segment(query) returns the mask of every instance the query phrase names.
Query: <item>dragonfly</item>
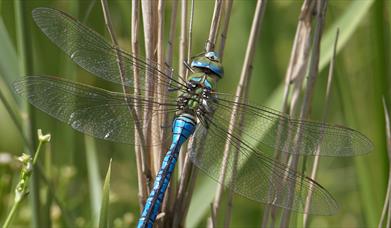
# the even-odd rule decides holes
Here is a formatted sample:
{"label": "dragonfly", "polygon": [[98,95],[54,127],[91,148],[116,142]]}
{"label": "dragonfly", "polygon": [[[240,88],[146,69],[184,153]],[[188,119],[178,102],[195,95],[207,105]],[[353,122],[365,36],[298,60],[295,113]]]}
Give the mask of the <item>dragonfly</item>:
{"label": "dragonfly", "polygon": [[[35,23],[48,38],[69,56],[71,60],[92,74],[108,81],[130,89],[126,92],[116,92],[51,76],[27,76],[13,84],[15,92],[24,97],[34,106],[57,119],[66,123],[76,130],[100,139],[120,143],[133,144],[138,125],[141,130],[148,126],[152,117],[147,115],[134,115],[129,108],[150,109],[153,116],[165,113],[172,119],[171,134],[163,137],[171,143],[168,148],[143,209],[137,227],[152,227],[159,211],[182,145],[191,137],[193,141],[193,149],[188,151],[190,160],[210,177],[248,199],[299,212],[324,215],[334,214],[338,205],[329,192],[313,180],[298,173],[267,155],[264,151],[276,151],[300,155],[349,156],[367,153],[372,149],[372,143],[366,136],[357,131],[346,127],[292,118],[288,115],[264,106],[250,104],[237,97],[217,91],[217,82],[225,77],[223,67],[217,52],[208,52],[195,56],[188,67],[191,72],[186,81],[169,67],[160,65],[150,60],[138,58],[110,44],[100,35],[62,11],[50,8],[35,8],[32,13]],[[153,81],[164,88],[167,96],[164,102],[151,95],[147,89],[141,89],[142,93],[133,92],[135,87],[144,88],[150,83],[145,74],[149,74]],[[230,119],[234,105],[242,119],[241,124],[230,128]],[[227,168],[225,181],[219,179],[220,171],[223,165]],[[223,161],[226,141],[231,144],[227,158]],[[304,211],[308,194],[312,195],[309,209]],[[138,81],[134,77],[134,68],[140,72]],[[119,58],[122,64],[119,68]]]}

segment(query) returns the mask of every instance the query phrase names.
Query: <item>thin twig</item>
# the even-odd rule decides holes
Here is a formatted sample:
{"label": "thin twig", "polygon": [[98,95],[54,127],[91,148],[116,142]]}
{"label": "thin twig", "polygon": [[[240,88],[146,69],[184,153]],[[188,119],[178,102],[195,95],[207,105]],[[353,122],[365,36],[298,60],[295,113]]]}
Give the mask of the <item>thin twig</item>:
{"label": "thin twig", "polygon": [[[267,0],[258,0],[255,12],[250,35],[247,48],[244,62],[236,95],[238,96],[236,102],[239,102],[239,96],[242,96],[242,101],[246,101],[248,98],[248,83],[249,85],[252,69],[252,63],[254,58],[255,52],[255,46],[258,40],[259,35],[261,30],[261,25],[263,17],[265,12]],[[232,210],[233,190],[234,188],[237,169],[237,165],[239,153],[236,148],[234,152],[234,157],[233,164],[234,164],[232,177],[231,184],[232,185],[229,192],[227,210],[224,222],[224,227],[229,227],[231,219],[232,214]],[[231,122],[230,124],[233,128],[235,125],[235,121],[238,121],[239,128],[241,128],[243,124],[243,117],[237,111],[237,107],[234,107],[234,112],[231,116]],[[239,117],[237,120],[235,117],[237,113]],[[224,152],[229,152],[228,147]],[[226,145],[229,145],[228,139]]]}
{"label": "thin twig", "polygon": [[219,53],[221,57],[220,58],[221,63],[223,59],[222,59],[223,57],[225,46],[227,36],[231,14],[233,2],[233,0],[226,0],[225,2],[224,0],[225,6],[225,14],[223,24],[222,31],[220,35],[220,42]]}
{"label": "thin twig", "polygon": [[[314,34],[312,54],[309,67],[309,75],[306,89],[304,95],[303,103],[301,107],[300,115],[300,119],[305,119],[309,116],[315,84],[317,78],[318,72],[318,66],[320,55],[320,43],[323,29],[324,25],[324,21],[327,8],[327,0],[323,0],[318,2],[317,3],[317,21],[315,30]],[[288,227],[291,211],[287,209],[284,209],[282,214],[281,225],[283,227]],[[295,180],[289,182],[288,200],[288,208],[292,203],[293,199]],[[296,151],[291,157],[290,168],[295,171],[297,168],[299,157]],[[295,151],[300,150],[300,146],[302,141],[302,136],[301,132],[303,129],[299,127],[296,134],[296,148],[294,148]]]}
{"label": "thin twig", "polygon": [[[172,72],[170,71],[172,64],[173,58],[173,41],[175,36],[177,19],[178,0],[173,0],[172,4],[172,12],[170,21],[170,25],[168,38],[166,52],[165,61],[165,65],[167,70],[166,74],[170,76]],[[166,217],[164,220],[165,224],[169,223],[167,216],[171,217],[172,208],[174,204],[173,201],[175,197],[174,194],[175,192],[173,186],[175,182],[171,181],[167,189],[167,193],[163,202],[162,211],[166,213]],[[161,140],[162,144],[162,148],[168,148],[167,142],[168,143],[165,139],[169,133],[169,128],[165,127],[162,130]],[[169,121],[167,112],[163,111],[162,114],[162,126],[169,126]],[[161,103],[166,103],[167,97],[167,93],[169,85],[168,85],[161,91],[161,95],[163,99]],[[167,107],[163,106],[162,108],[167,110]]]}
{"label": "thin twig", "polygon": [[[218,213],[221,206],[221,202],[224,184],[227,171],[227,165],[229,163],[229,157],[232,153],[234,157],[232,162],[234,166],[231,181],[231,186],[229,194],[228,205],[227,211],[224,222],[224,227],[228,227],[231,219],[232,204],[233,192],[237,166],[238,153],[237,149],[231,150],[231,136],[234,129],[237,126],[241,127],[244,118],[238,112],[238,107],[235,105],[232,112],[224,151],[224,155],[220,172],[218,188],[217,188],[213,205],[213,214],[218,217]],[[236,98],[235,103],[247,101],[248,91],[247,87],[251,77],[252,65],[255,53],[255,46],[257,42],[260,31],[260,25],[262,21],[266,5],[266,0],[258,0],[255,10],[250,34],[246,50],[245,58],[236,92]],[[213,219],[217,222],[216,218]]]}
{"label": "thin twig", "polygon": [[208,39],[206,44],[206,48],[205,48],[207,52],[210,51],[214,50],[216,43],[218,29],[221,16],[222,0],[215,0],[215,5],[212,20],[211,27],[210,31]]}
{"label": "thin twig", "polygon": [[[389,168],[388,181],[386,196],[384,202],[384,204],[381,216],[378,226],[378,228],[379,228],[383,227],[384,221],[387,216],[387,220],[386,227],[390,227],[391,219],[390,212],[391,214],[390,205],[391,183],[391,168]],[[384,96],[383,99],[383,105],[385,118],[386,130],[386,137],[389,167],[391,167],[391,128],[390,117],[386,102]],[[387,211],[388,213],[386,217],[386,215]]]}
{"label": "thin twig", "polygon": [[[138,186],[139,207],[141,211],[142,209],[149,191],[149,185],[147,185],[146,180],[144,175],[144,168],[142,168],[147,166],[144,154],[140,146],[141,144],[140,134],[135,134],[135,153],[137,170]],[[139,4],[139,0],[132,0],[131,19],[131,38],[132,56],[138,59],[139,53],[138,41],[139,31],[139,12],[140,8]],[[140,82],[140,75],[139,68],[134,65],[132,69],[133,69],[134,93],[137,97],[141,97]],[[142,116],[142,112],[140,103],[139,99],[136,99],[134,108],[137,116]]]}
{"label": "thin twig", "polygon": [[[188,34],[188,47],[187,60],[186,60],[188,64],[190,63],[192,50],[192,35],[193,27],[194,9],[194,0],[191,0],[190,16],[189,23],[188,29],[189,27]],[[187,73],[189,72],[187,69]],[[187,74],[186,77],[187,79]]]}
{"label": "thin twig", "polygon": [[[188,14],[187,10],[188,6],[188,0],[181,0],[181,19],[180,32],[179,53],[179,73],[181,77],[185,78],[187,74],[187,69],[183,64],[185,60],[187,53],[188,38],[187,35],[187,25],[188,27],[187,20]],[[183,169],[184,163],[184,159],[187,151],[186,142],[181,148],[178,158],[178,169],[179,173],[178,177],[180,178],[182,169]]]}
{"label": "thin twig", "polygon": [[[190,203],[189,198],[191,198],[190,196],[186,196],[188,192],[191,182],[195,180],[195,175],[193,175],[193,164],[190,160],[188,151],[191,150],[190,145],[192,145],[192,140],[191,138],[187,144],[188,148],[184,145],[181,151],[181,162],[179,181],[177,189],[177,193],[172,213],[174,214],[173,222],[171,227],[179,227],[183,223],[187,213],[188,204]],[[194,11],[194,0],[191,1],[189,24],[188,23],[187,52],[187,56],[185,60],[188,64],[191,58],[192,46],[192,34]],[[182,14],[182,25],[181,29],[187,29],[184,25],[185,21],[187,17],[187,11],[185,16],[183,11]],[[187,10],[187,6],[181,5],[183,6],[182,10]],[[185,31],[181,30],[181,35],[185,36]],[[186,67],[186,79],[189,72]],[[180,63],[183,68],[183,62],[180,62]],[[185,54],[181,52],[180,55]]]}
{"label": "thin twig", "polygon": [[[160,83],[164,80],[160,72],[164,72],[164,60],[163,45],[164,11],[164,0],[158,0],[157,11],[157,21],[156,25],[157,29],[157,54],[158,72],[155,73],[158,74],[158,80],[156,92],[155,96],[159,102],[164,102],[162,101],[166,99],[161,96],[163,91],[167,89],[164,83]],[[161,139],[160,135],[162,134],[162,128],[159,126],[162,126],[162,117],[159,113],[159,115],[154,115],[154,124],[152,124],[152,132],[154,132],[152,141],[154,146],[154,152],[153,152],[156,156],[155,166],[156,170],[159,170],[163,157],[165,150],[163,153],[163,148],[161,143]]]}
{"label": "thin twig", "polygon": [[[289,63],[285,77],[284,91],[283,95],[283,99],[282,112],[290,114],[288,109],[289,105],[289,98],[291,83],[294,81],[297,86],[295,88],[300,88],[305,76],[305,72],[307,68],[310,51],[311,34],[312,28],[313,12],[316,6],[315,1],[305,0],[302,5],[298,23],[292,49]],[[262,224],[262,228],[268,227],[269,219],[269,215],[271,216],[272,220],[270,225],[273,226],[276,212],[275,210],[276,208],[271,205],[267,205],[264,209]],[[282,161],[281,155],[281,151],[275,150],[275,161]],[[295,94],[291,97],[292,103],[291,108],[298,102],[294,101],[299,97]],[[278,135],[276,140],[276,144],[278,145],[283,142],[280,135]],[[283,126],[280,124],[279,128]],[[280,128],[278,132],[282,131]],[[272,191],[271,189],[268,191]]]}
{"label": "thin twig", "polygon": [[[192,178],[193,170],[193,165],[189,157],[189,153],[187,153],[184,160],[184,166],[179,180],[177,194],[175,201],[175,204],[172,213],[174,213],[174,217],[172,225],[172,227],[181,227],[181,224],[186,216],[187,212],[186,208],[189,201],[186,199],[188,199],[192,197],[187,198],[190,182],[196,178]],[[190,151],[191,147],[187,149]],[[189,145],[191,145],[191,142],[189,142]]]}
{"label": "thin twig", "polygon": [[[153,1],[146,0],[142,0],[141,3],[142,14],[144,31],[145,51],[145,55],[148,69],[145,72],[145,92],[144,97],[153,97],[155,89],[156,84],[153,79],[153,74],[155,73],[149,66],[153,65],[152,61],[155,59],[155,51],[156,45],[154,25],[155,23],[154,18],[155,14],[154,7],[157,2]],[[144,109],[144,121],[143,125],[144,129],[144,134],[146,145],[151,145],[152,141],[152,132],[151,125],[154,125],[150,122],[152,119],[152,111],[153,105],[151,101],[148,101]],[[159,169],[159,167],[156,162],[160,163],[155,153],[151,152],[152,147],[149,146],[147,155],[151,155],[149,160],[151,170],[153,167],[153,173],[156,175]]]}
{"label": "thin twig", "polygon": [[[111,18],[108,7],[107,0],[101,0],[101,3],[105,21],[106,26],[110,35],[111,39],[115,49],[116,49],[117,59],[118,66],[122,84],[123,93],[126,94],[130,94],[130,93],[125,85],[126,78],[125,77],[125,73],[124,69],[123,62],[119,53],[118,44],[112,25]],[[129,111],[134,119],[135,120],[136,130],[138,134],[141,145],[140,150],[141,148],[142,160],[142,170],[147,182],[147,187],[151,181],[151,177],[150,172],[146,163],[146,158],[145,160],[146,152],[145,147],[146,143],[145,142],[145,138],[143,134],[142,129],[139,123],[139,118],[134,108],[134,105],[131,100],[129,100],[127,96],[124,96],[125,101],[127,102]]]}
{"label": "thin twig", "polygon": [[[325,123],[329,112],[331,87],[332,81],[333,81],[334,69],[336,54],[337,47],[339,34],[339,29],[337,29],[334,45],[333,51],[333,55],[331,60],[329,69],[327,86],[326,91],[324,108],[322,121]],[[318,169],[320,156],[318,155],[320,151],[320,142],[319,142],[314,159],[310,178],[313,180],[316,180],[317,171]],[[306,201],[306,204],[304,209],[303,220],[303,227],[307,227],[308,219],[308,213],[311,205],[312,199],[312,191],[309,191]],[[313,184],[311,181],[310,185],[310,189],[312,189]]]}

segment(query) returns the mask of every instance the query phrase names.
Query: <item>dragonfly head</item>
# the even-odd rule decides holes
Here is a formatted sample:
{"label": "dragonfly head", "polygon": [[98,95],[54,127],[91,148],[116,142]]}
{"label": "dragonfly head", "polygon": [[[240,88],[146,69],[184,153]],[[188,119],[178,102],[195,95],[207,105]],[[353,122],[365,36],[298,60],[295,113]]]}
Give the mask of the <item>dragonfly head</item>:
{"label": "dragonfly head", "polygon": [[211,52],[207,52],[197,56],[193,58],[193,60],[191,64],[191,67],[195,67],[205,69],[209,69],[212,73],[216,74],[219,78],[222,78],[224,74],[224,70],[217,53],[212,51]]}

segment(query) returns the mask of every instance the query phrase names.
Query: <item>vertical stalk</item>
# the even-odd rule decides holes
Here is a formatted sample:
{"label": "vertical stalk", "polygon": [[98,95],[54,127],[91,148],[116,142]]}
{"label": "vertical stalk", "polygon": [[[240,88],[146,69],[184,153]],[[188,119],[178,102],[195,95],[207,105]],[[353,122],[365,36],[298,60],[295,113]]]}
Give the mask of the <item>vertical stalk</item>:
{"label": "vertical stalk", "polygon": [[[186,58],[187,63],[190,63],[191,56],[192,50],[192,34],[193,26],[194,8],[194,0],[191,0],[190,17],[189,21],[188,38],[188,45],[187,60]],[[187,79],[187,74],[186,77]],[[188,71],[187,72],[188,74]]]}
{"label": "vertical stalk", "polygon": [[[163,69],[163,48],[162,44],[163,40],[163,32],[164,2],[163,0],[153,1],[152,8],[152,38],[154,50],[153,51],[153,60],[159,64],[154,66],[158,69],[153,71],[151,76],[161,76],[159,72]],[[151,104],[151,110],[152,120],[150,121],[151,131],[151,142],[152,164],[154,168],[156,176],[160,168],[163,156],[166,151],[162,151],[161,138],[161,117],[160,112],[155,112],[160,108],[155,104]],[[152,94],[155,102],[157,102],[161,99],[160,89],[161,91],[162,86],[159,86],[159,79],[155,82],[154,80],[152,86],[153,90]]]}
{"label": "vertical stalk", "polygon": [[[187,10],[188,6],[188,0],[181,0],[181,19],[180,32],[179,53],[179,75],[184,78],[186,77],[187,73],[187,69],[183,64],[187,55],[187,47],[188,43],[187,30],[188,25],[187,22],[188,14]],[[181,172],[183,168],[184,164],[184,159],[187,151],[186,146],[186,142],[182,147],[179,154],[178,159],[178,165],[179,177],[182,175]]]}
{"label": "vertical stalk", "polygon": [[[143,135],[138,133],[136,128],[135,141],[135,153],[137,168],[138,188],[139,206],[140,210],[142,209],[146,200],[149,190],[149,186],[146,182],[145,170],[147,166],[146,161],[146,151],[141,150],[143,146],[141,143]],[[139,53],[138,41],[139,31],[139,15],[140,5],[139,7],[140,0],[132,0],[131,19],[131,38],[132,56],[138,59]],[[134,93],[137,97],[141,96],[140,83],[140,73],[137,66],[133,66]],[[138,117],[143,115],[142,111],[140,107],[140,102],[137,98],[135,101],[135,107],[134,109]],[[137,126],[134,127],[137,128]],[[142,131],[139,132],[142,133]]]}
{"label": "vertical stalk", "polygon": [[118,48],[118,44],[112,25],[111,18],[108,7],[107,0],[101,0],[101,3],[105,21],[106,27],[110,35],[113,44],[116,51],[118,67],[122,83],[122,87],[125,101],[127,102],[129,111],[133,117],[135,122],[137,135],[141,136],[139,138],[141,146],[140,147],[142,156],[141,157],[143,162],[142,165],[143,175],[144,173],[147,183],[148,188],[151,178],[149,169],[146,163],[146,158],[145,160],[146,155],[145,138],[142,131],[138,115],[134,107],[134,103],[130,100],[128,98],[126,95],[131,93],[125,85],[125,77],[126,73],[124,69],[123,62]]}
{"label": "vertical stalk", "polygon": [[[295,82],[295,88],[301,88],[301,85],[304,79],[308,64],[308,57],[309,59],[311,44],[310,46],[312,27],[313,13],[316,5],[314,1],[309,0],[305,0],[302,5],[298,23],[291,53],[290,59],[285,77],[285,83],[284,87],[282,111],[288,114],[293,114],[288,111],[289,103],[289,99],[291,81]],[[270,226],[274,226],[275,219],[276,215],[276,208],[271,205],[266,205],[264,209],[263,215],[262,226],[264,228],[269,226],[269,217],[271,217],[271,222]],[[291,107],[295,107],[296,101],[298,97],[298,94],[293,94],[291,99],[292,101]],[[281,152],[277,150],[275,153],[275,160],[282,160]],[[276,144],[283,143],[278,135]],[[300,91],[300,89],[293,89],[296,91]]]}
{"label": "vertical stalk", "polygon": [[[25,12],[26,2],[20,1],[15,1],[14,3],[16,27],[17,46],[18,52],[18,57],[20,60],[19,71],[20,75],[25,75],[28,73],[32,73],[33,69],[33,66],[30,60],[32,59],[32,51],[31,44],[27,38],[27,37],[31,37],[30,31],[27,28],[26,24],[27,22],[25,17],[31,14]],[[41,219],[41,205],[39,193],[39,181],[37,173],[37,167],[33,167],[33,173],[31,181],[31,186],[30,199],[32,215],[32,227],[35,228],[41,227],[43,225]],[[33,113],[30,106],[24,99],[21,104],[21,112],[28,114],[29,115],[24,115],[25,117],[22,124],[26,138],[31,139],[33,134],[32,131],[33,128],[31,119],[34,119]],[[29,154],[33,155],[32,152],[34,150],[30,150],[26,147],[23,149]],[[28,143],[33,146],[35,146],[34,139],[32,143]]]}
{"label": "vertical stalk", "polygon": [[[309,67],[309,78],[308,78],[306,90],[304,94],[304,98],[300,113],[300,119],[307,119],[309,115],[314,89],[315,83],[317,78],[318,70],[319,59],[320,49],[320,42],[322,34],[324,23],[325,16],[327,8],[327,0],[324,0],[317,2],[317,16],[316,14],[317,21],[315,30],[314,34],[312,54]],[[291,211],[284,208],[280,225],[283,227],[288,227]],[[293,171],[297,169],[298,161],[299,158],[296,152],[292,156],[290,167]],[[289,193],[288,199],[291,205],[293,199],[294,189],[294,180],[289,183]],[[295,150],[299,150],[301,144],[302,138],[300,133],[302,129],[298,128],[296,144]]]}
{"label": "vertical stalk", "polygon": [[[171,213],[173,214],[172,227],[182,227],[187,213],[188,204],[190,203],[190,199],[191,197],[188,193],[194,189],[189,189],[191,181],[194,181],[194,175],[192,175],[194,170],[194,166],[189,159],[188,155],[189,155],[188,151],[191,150],[190,146],[192,143],[192,137],[186,144],[182,146],[180,154],[180,165],[178,170],[180,171],[179,180],[174,206],[172,208]],[[187,26],[187,4],[182,4],[181,25],[181,40],[180,47],[184,47],[180,51],[180,69],[182,75],[187,78],[188,74],[188,69],[184,67],[184,61],[189,62],[191,57],[192,47],[192,31],[194,11],[194,0],[191,0],[190,16],[189,20],[189,24]],[[186,37],[186,31],[188,27],[188,32]],[[185,58],[185,54],[187,48],[186,60]]]}
{"label": "vertical stalk", "polygon": [[[218,186],[213,204],[213,213],[215,222],[219,215],[218,213],[221,206],[221,201],[227,170],[227,166],[230,154],[233,154],[233,171],[231,181],[231,187],[229,193],[227,212],[224,221],[224,227],[229,227],[232,209],[233,189],[237,168],[238,150],[231,151],[231,135],[236,125],[240,127],[243,123],[243,117],[238,112],[238,107],[235,105],[232,112],[228,131],[228,135],[224,151],[224,155],[221,168]],[[237,86],[235,103],[247,100],[248,95],[248,91],[247,87],[251,77],[252,65],[255,53],[255,48],[260,32],[260,27],[265,10],[266,4],[266,0],[258,0],[256,6],[249,38],[246,50],[246,52],[238,86]]]}
{"label": "vertical stalk", "polygon": [[[172,71],[169,71],[172,65],[173,57],[173,43],[175,35],[176,29],[178,5],[179,0],[173,0],[172,12],[170,21],[170,25],[168,39],[167,43],[166,54],[164,64],[167,68],[167,72],[164,72],[168,75],[171,75]],[[163,202],[162,211],[168,213],[167,216],[171,218],[172,210],[174,203],[173,201],[175,196],[174,195],[174,181],[171,181],[167,189],[165,200]],[[167,149],[169,145],[168,144],[167,140],[165,140],[166,136],[170,133],[170,128],[164,127],[162,130],[161,140],[162,144],[162,148]],[[163,106],[164,109],[162,113],[162,125],[160,126],[169,126],[169,121],[167,111],[166,113],[167,107]],[[168,94],[167,93],[169,85],[162,87],[161,95],[162,99],[161,103],[166,103]],[[170,218],[165,218],[165,223],[167,224],[169,222]]]}
{"label": "vertical stalk", "polygon": [[225,10],[225,14],[223,24],[222,31],[220,35],[220,46],[218,50],[220,55],[220,61],[222,62],[224,54],[225,45],[228,31],[232,8],[233,2],[233,0],[226,0],[225,2],[224,0]]}
{"label": "vertical stalk", "polygon": [[[175,213],[173,223],[173,227],[184,226],[182,224],[185,220],[188,210],[192,193],[193,193],[195,180],[197,175],[197,169],[195,169],[193,164],[190,160],[188,152],[186,153],[183,167],[179,182],[178,191],[175,203],[174,209]],[[221,2],[218,0],[215,3],[215,11],[213,15],[210,32],[214,37],[210,37],[209,40],[216,40],[219,19],[218,17],[221,17],[221,13],[216,13],[216,10],[221,10]],[[191,43],[192,25],[194,10],[194,1],[192,1],[191,13],[190,18],[189,25],[188,60],[189,62],[191,50]],[[189,140],[187,150],[193,150],[193,139]],[[180,152],[184,155],[183,151]],[[212,51],[207,49],[206,51]],[[214,47],[215,44],[211,45]],[[207,44],[211,42],[207,42]]]}
{"label": "vertical stalk", "polygon": [[86,154],[87,166],[88,174],[88,178],[90,189],[90,198],[91,218],[93,226],[97,227],[99,223],[99,217],[101,205],[100,205],[102,197],[102,189],[101,191],[102,182],[100,178],[99,171],[98,158],[97,158],[95,141],[92,137],[86,136],[84,138]]}
{"label": "vertical stalk", "polygon": [[379,228],[383,227],[384,221],[387,217],[386,226],[387,228],[390,227],[391,221],[391,204],[390,200],[391,188],[391,140],[391,129],[390,116],[386,102],[384,96],[383,98],[383,104],[385,119],[386,137],[387,147],[387,151],[389,167],[388,182],[387,191],[381,216],[378,226],[378,228]]}
{"label": "vertical stalk", "polygon": [[[339,34],[339,30],[337,30],[335,40],[333,51],[333,55],[331,60],[329,69],[327,86],[326,91],[325,97],[325,101],[323,113],[323,122],[326,122],[327,117],[329,112],[330,100],[330,96],[331,86],[333,79],[334,71],[334,67],[336,54],[338,38]],[[303,219],[303,227],[307,227],[308,219],[308,212],[310,208],[312,195],[312,192],[310,191],[307,196],[306,203],[304,210]],[[310,177],[312,180],[316,180],[317,171],[318,169],[320,156],[319,155],[315,155]],[[316,153],[317,154],[319,154],[320,150],[320,142],[317,148]],[[311,181],[310,186],[314,185]]]}
{"label": "vertical stalk", "polygon": [[[155,58],[156,38],[154,35],[156,31],[154,29],[156,28],[155,13],[156,1],[142,0],[141,3],[142,14],[144,31],[145,49],[145,55],[148,66],[150,66],[154,65],[152,61],[157,58]],[[150,159],[147,159],[150,165],[150,168],[154,168],[153,172],[155,176],[158,171],[155,165],[158,159],[155,154],[152,153],[151,147],[152,139],[152,135],[151,126],[153,123],[151,122],[153,113],[152,114],[153,103],[149,101],[144,109],[144,129],[145,145],[148,145],[148,150],[146,155],[152,155]],[[145,74],[145,97],[154,97],[155,85],[153,78],[154,71],[149,67],[147,67]]]}
{"label": "vertical stalk", "polygon": [[206,52],[214,50],[216,43],[217,36],[219,24],[221,16],[222,0],[215,0],[215,5],[212,20],[211,27],[208,39],[206,45]]}
{"label": "vertical stalk", "polygon": [[[158,5],[157,16],[158,14],[157,23],[157,60],[158,66],[159,82],[165,81],[160,72],[164,72],[164,59],[163,44],[163,40],[164,30],[163,32],[164,24],[164,0],[159,0]],[[162,144],[160,144],[162,137],[155,137],[155,143],[153,144],[156,151],[160,151],[158,153],[159,168],[161,162],[163,158],[163,149]],[[158,86],[156,96],[158,97],[158,101],[162,103],[166,100],[163,96],[164,91],[167,89],[164,83],[159,83],[158,82]],[[154,132],[159,132],[161,135],[161,128],[163,119],[162,114],[159,113],[157,123],[158,124],[152,125],[155,127]]]}

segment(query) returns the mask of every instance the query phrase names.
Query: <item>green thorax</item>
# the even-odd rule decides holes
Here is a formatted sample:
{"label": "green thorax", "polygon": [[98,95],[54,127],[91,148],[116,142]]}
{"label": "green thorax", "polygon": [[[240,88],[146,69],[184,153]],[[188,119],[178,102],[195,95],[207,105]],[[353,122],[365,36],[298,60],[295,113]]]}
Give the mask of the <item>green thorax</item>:
{"label": "green thorax", "polygon": [[[200,69],[195,69],[195,72],[188,76],[187,91],[182,94],[179,98],[178,102],[179,108],[179,113],[185,112],[189,114],[195,115],[197,111],[210,108],[208,107],[211,99],[212,101],[215,96],[216,85],[219,78],[218,76],[214,74],[209,72],[205,72]],[[204,107],[200,107],[203,105]]]}

